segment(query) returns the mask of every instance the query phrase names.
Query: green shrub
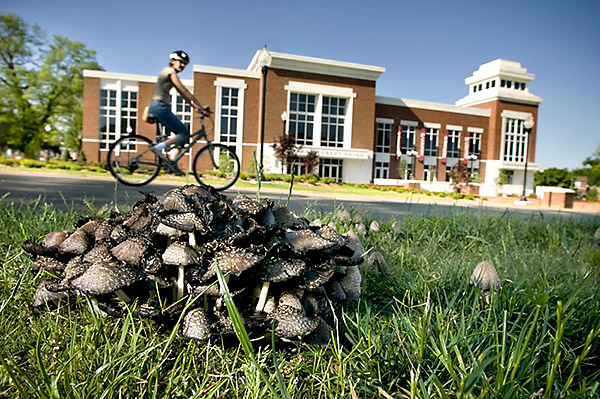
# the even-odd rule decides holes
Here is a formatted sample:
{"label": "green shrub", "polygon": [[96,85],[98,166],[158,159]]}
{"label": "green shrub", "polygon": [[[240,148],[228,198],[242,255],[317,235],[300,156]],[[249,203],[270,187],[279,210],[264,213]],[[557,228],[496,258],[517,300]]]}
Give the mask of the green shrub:
{"label": "green shrub", "polygon": [[598,201],[598,191],[596,188],[592,188],[586,193],[586,197],[587,201],[591,202],[595,202]]}
{"label": "green shrub", "polygon": [[29,159],[25,159],[20,162],[22,166],[30,168],[41,168],[46,166],[48,162]]}
{"label": "green shrub", "polygon": [[5,157],[0,157],[0,164],[4,165],[13,166],[20,164],[18,163],[20,162],[14,159]]}

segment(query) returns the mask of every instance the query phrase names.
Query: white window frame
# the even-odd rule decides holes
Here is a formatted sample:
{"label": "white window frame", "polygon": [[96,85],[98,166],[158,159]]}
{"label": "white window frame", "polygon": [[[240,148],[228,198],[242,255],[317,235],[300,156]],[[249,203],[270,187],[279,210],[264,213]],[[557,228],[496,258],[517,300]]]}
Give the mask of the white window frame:
{"label": "white window frame", "polygon": [[224,78],[219,77],[215,80],[214,84],[216,88],[216,98],[217,104],[215,112],[215,126],[214,131],[215,133],[214,142],[220,142],[220,137],[217,132],[221,132],[221,121],[222,109],[221,105],[222,89],[225,88],[233,88],[238,89],[238,104],[237,109],[238,111],[236,129],[237,129],[235,150],[241,162],[244,132],[243,130],[244,122],[244,100],[247,87],[245,80],[241,79]]}
{"label": "white window frame", "polygon": [[[115,139],[111,141],[110,139],[102,140],[100,138],[101,131],[98,131],[98,143],[99,151],[107,152],[111,143],[119,139],[123,133],[121,121],[122,120],[121,113],[123,109],[122,106],[122,97],[124,91],[137,93],[137,97],[136,101],[139,109],[139,86],[137,82],[127,81],[119,79],[101,79],[100,86],[100,90],[109,90],[116,91],[116,103],[115,107],[109,107],[115,110],[115,133],[114,131]],[[136,120],[136,129],[129,132],[132,134],[137,133],[138,123],[138,116],[137,112],[135,117],[126,118],[129,120]],[[106,148],[100,148],[105,141],[107,145]],[[130,134],[125,130],[126,134]]]}
{"label": "white window frame", "polygon": [[[316,99],[313,130],[313,142],[312,146],[330,149],[335,147],[322,147],[321,142],[323,97],[334,97],[346,99],[346,113],[343,125],[344,129],[344,134],[342,148],[347,149],[351,149],[352,137],[353,105],[356,94],[351,88],[307,83],[301,82],[291,81],[283,87],[287,92],[287,107],[286,111],[289,116],[290,112],[289,106],[290,102],[290,97],[292,93],[301,94],[314,95]],[[289,131],[289,118],[286,122],[286,131]]]}
{"label": "white window frame", "polygon": [[[392,134],[394,123],[394,119],[376,118],[376,153],[381,154],[390,154],[392,151]],[[389,131],[389,142],[387,146],[385,144],[381,145],[385,151],[378,151],[380,135],[380,131],[384,134]],[[379,127],[382,126],[382,129]]]}
{"label": "white window frame", "polygon": [[[526,134],[524,127],[524,122],[532,115],[529,113],[515,111],[505,110],[501,113],[502,123],[502,134],[500,158],[503,162],[516,163],[525,163],[525,156],[529,151]],[[512,136],[512,145],[508,154],[507,151],[507,138],[508,134],[507,129],[510,123],[517,123],[517,130]]]}

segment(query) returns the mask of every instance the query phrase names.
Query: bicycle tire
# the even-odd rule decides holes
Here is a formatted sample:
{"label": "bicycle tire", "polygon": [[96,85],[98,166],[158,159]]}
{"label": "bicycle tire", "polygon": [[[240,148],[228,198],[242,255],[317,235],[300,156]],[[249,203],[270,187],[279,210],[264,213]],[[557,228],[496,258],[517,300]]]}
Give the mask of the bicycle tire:
{"label": "bicycle tire", "polygon": [[[225,190],[232,186],[237,180],[240,174],[240,162],[238,157],[234,150],[227,146],[222,144],[213,144],[210,146],[203,146],[194,158],[193,167],[193,172],[196,179],[199,183],[212,186],[219,191]],[[211,159],[211,148],[213,152],[213,156]]]}
{"label": "bicycle tire", "polygon": [[161,168],[161,164],[156,154],[148,150],[150,146],[154,144],[151,140],[146,137],[138,135],[130,135],[122,137],[110,145],[107,157],[107,165],[110,172],[120,183],[131,186],[142,186],[149,183],[158,176]]}

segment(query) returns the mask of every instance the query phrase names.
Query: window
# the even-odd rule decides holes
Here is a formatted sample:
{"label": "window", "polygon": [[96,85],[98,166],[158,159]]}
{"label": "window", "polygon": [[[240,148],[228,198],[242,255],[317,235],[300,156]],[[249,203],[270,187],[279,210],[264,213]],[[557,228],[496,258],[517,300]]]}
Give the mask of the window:
{"label": "window", "polygon": [[391,153],[391,137],[392,123],[384,123],[378,122],[377,125],[376,150],[376,152],[383,153]]}
{"label": "window", "polygon": [[481,158],[481,138],[482,134],[483,133],[479,132],[470,131],[469,134],[470,135],[469,140],[469,154],[472,155],[477,155],[478,158]]}
{"label": "window", "polygon": [[459,158],[460,154],[460,130],[448,130],[448,137],[447,158]]}
{"label": "window", "polygon": [[219,142],[223,143],[230,144],[236,144],[238,137],[237,127],[238,121],[238,103],[239,89],[235,88],[221,87],[220,116]]}
{"label": "window", "polygon": [[192,109],[190,105],[180,96],[177,93],[172,100],[173,108],[173,113],[178,116],[184,125],[191,129]]}
{"label": "window", "polygon": [[410,125],[404,124],[407,122],[401,122],[401,151],[404,155],[409,151],[415,149],[415,143],[416,125]]}
{"label": "window", "polygon": [[322,112],[321,139],[321,146],[328,147],[343,147],[344,137],[344,122],[346,111],[346,99],[342,98],[328,97],[323,96]]}
{"label": "window", "polygon": [[288,91],[287,124],[287,131],[293,134],[298,145],[318,147],[350,148],[352,135],[353,100],[355,95],[352,89],[335,86],[290,81],[284,88]]}
{"label": "window", "polygon": [[328,177],[336,180],[336,182],[342,182],[342,172],[343,160],[339,159],[320,159],[319,172],[319,177]]}
{"label": "window", "polygon": [[436,165],[424,165],[424,180],[429,182],[436,181]]}
{"label": "window", "polygon": [[496,80],[492,80],[491,82],[491,86],[493,89],[496,85]]}
{"label": "window", "polygon": [[437,156],[437,147],[438,133],[439,129],[435,128],[427,127],[425,131],[425,151],[424,156]]}
{"label": "window", "polygon": [[313,132],[314,128],[316,96],[312,95],[295,93],[290,93],[289,114],[289,127],[288,131],[295,136],[296,142],[299,145],[313,145]]}
{"label": "window", "polygon": [[504,149],[503,160],[507,162],[511,162],[524,163],[525,161],[526,144],[527,134],[524,128],[524,120],[511,118],[504,118]]}
{"label": "window", "polygon": [[[100,90],[100,101],[99,146],[100,150],[107,150],[110,144],[123,135],[135,133],[137,128],[137,92],[130,90],[121,90],[109,88]],[[117,115],[121,116],[118,119]]]}
{"label": "window", "polygon": [[375,165],[375,178],[387,179],[389,175],[389,162],[377,162],[376,160]]}

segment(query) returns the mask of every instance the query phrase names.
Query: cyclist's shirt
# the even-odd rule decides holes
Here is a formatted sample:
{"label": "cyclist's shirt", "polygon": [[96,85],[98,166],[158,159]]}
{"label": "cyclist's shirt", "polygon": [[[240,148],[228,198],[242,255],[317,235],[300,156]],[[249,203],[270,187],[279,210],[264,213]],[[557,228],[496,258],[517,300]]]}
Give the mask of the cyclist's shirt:
{"label": "cyclist's shirt", "polygon": [[170,91],[174,86],[171,80],[170,75],[177,72],[173,68],[169,66],[164,68],[160,73],[157,80],[152,97],[152,100],[159,100],[169,104],[171,99]]}

